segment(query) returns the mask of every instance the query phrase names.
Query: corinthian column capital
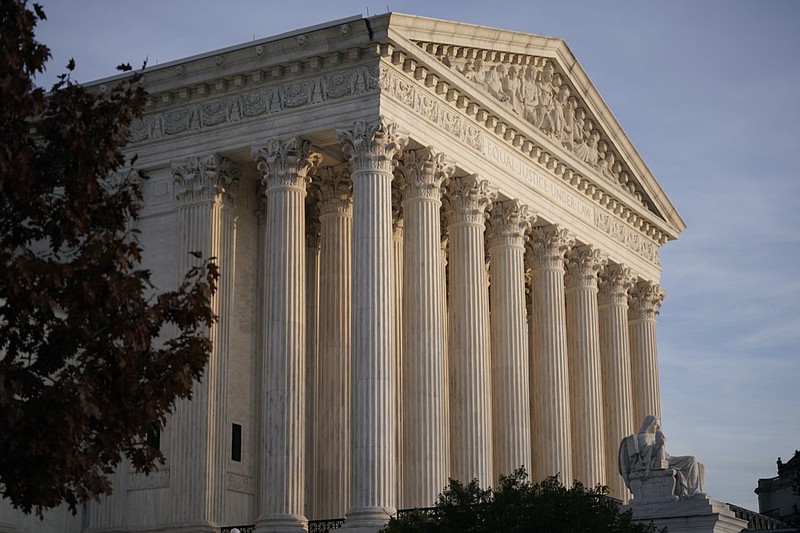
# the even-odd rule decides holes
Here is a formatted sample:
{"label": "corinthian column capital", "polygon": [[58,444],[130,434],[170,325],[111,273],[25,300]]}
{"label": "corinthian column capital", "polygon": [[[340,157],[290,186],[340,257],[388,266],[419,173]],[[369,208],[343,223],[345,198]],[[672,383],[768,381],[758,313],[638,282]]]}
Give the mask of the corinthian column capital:
{"label": "corinthian column capital", "polygon": [[251,148],[251,152],[257,163],[257,167],[262,176],[262,182],[268,195],[271,190],[284,189],[291,189],[305,192],[307,186],[310,181],[309,174],[313,173],[322,161],[322,155],[312,149],[310,142],[296,137],[285,139],[269,139],[265,145]]}
{"label": "corinthian column capital", "polygon": [[404,151],[399,170],[405,199],[427,199],[440,200],[442,192],[442,187],[449,179],[455,169],[454,165],[449,161],[443,153],[434,151],[430,146],[419,150],[408,150]]}
{"label": "corinthian column capital", "polygon": [[233,200],[238,189],[239,173],[229,160],[216,154],[212,154],[203,157],[191,156],[184,161],[172,163],[171,171],[173,176],[175,200],[184,205],[197,202],[208,201],[218,198],[226,200]]}
{"label": "corinthian column capital", "polygon": [[523,204],[517,199],[513,199],[494,203],[488,219],[488,232],[489,242],[491,247],[503,245],[522,248],[527,240],[526,234],[537,217],[528,206]]}
{"label": "corinthian column capital", "polygon": [[490,189],[488,181],[479,179],[474,175],[450,180],[447,187],[446,208],[450,224],[469,223],[483,225],[487,216],[486,211],[491,209],[492,203],[496,196],[496,192]]}
{"label": "corinthian column capital", "polygon": [[572,248],[567,255],[567,270],[565,278],[565,284],[567,289],[580,287],[589,288],[597,288],[598,276],[607,263],[607,259],[601,254],[600,250],[590,245],[585,245]]}
{"label": "corinthian column capital", "polygon": [[336,213],[352,213],[352,198],[353,186],[347,165],[341,165],[336,167],[326,167],[320,168],[311,187],[311,194],[318,202],[321,215]]}
{"label": "corinthian column capital", "polygon": [[534,228],[531,232],[531,239],[527,242],[528,255],[531,267],[536,270],[541,269],[558,269],[563,270],[565,265],[565,257],[567,253],[574,245],[576,239],[564,228],[557,225],[550,225]]}
{"label": "corinthian column capital", "polygon": [[396,124],[385,122],[382,118],[373,122],[356,121],[351,128],[337,130],[337,137],[342,143],[343,152],[350,162],[354,173],[365,171],[379,171],[391,173],[394,163],[393,159],[404,148],[408,141],[407,137],[399,132]]}
{"label": "corinthian column capital", "polygon": [[643,280],[635,284],[630,292],[629,307],[629,318],[632,320],[654,320],[662,303],[665,296],[665,291],[657,284],[653,282]]}
{"label": "corinthian column capital", "polygon": [[622,305],[627,304],[628,295],[633,285],[634,277],[630,268],[620,264],[614,264],[605,268],[600,279],[600,290],[598,298],[599,305],[603,306],[608,305]]}

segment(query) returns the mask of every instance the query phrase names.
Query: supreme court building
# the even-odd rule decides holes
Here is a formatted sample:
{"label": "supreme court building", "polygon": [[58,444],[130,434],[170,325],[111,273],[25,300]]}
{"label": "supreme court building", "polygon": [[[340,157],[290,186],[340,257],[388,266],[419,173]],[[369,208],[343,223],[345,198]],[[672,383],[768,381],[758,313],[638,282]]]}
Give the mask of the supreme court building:
{"label": "supreme court building", "polygon": [[224,526],[255,523],[257,531],[292,531],[307,527],[307,520],[346,517],[345,528],[376,532],[397,509],[432,506],[449,477],[489,485],[523,464],[535,481],[558,472],[566,483],[609,484],[613,497],[627,498],[616,460],[620,439],[634,432],[646,414],[660,414],[655,315],[661,303],[659,248],[682,232],[684,223],[563,40],[447,21],[391,13],[368,18],[353,17],[146,69],[144,83],[152,96],[145,117],[134,125],[128,150],[148,176],[139,228],[146,261],[160,290],[174,286],[189,266],[193,249],[217,258],[222,278],[213,304],[220,320],[212,330],[213,354],[191,402],[180,402],[159,437],[167,463],[147,477],[124,466],[113,477],[114,493],[86,510],[81,531],[215,531]]}

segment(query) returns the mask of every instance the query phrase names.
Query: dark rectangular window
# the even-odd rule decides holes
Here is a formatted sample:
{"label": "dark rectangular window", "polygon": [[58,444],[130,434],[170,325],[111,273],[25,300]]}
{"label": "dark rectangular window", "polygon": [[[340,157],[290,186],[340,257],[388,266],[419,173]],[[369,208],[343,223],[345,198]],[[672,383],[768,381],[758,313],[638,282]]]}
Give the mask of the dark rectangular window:
{"label": "dark rectangular window", "polygon": [[242,426],[238,424],[234,423],[232,426],[232,442],[231,459],[237,462],[241,462],[242,450]]}
{"label": "dark rectangular window", "polygon": [[151,447],[160,450],[160,427],[155,424],[150,427],[147,433],[146,440],[147,444]]}

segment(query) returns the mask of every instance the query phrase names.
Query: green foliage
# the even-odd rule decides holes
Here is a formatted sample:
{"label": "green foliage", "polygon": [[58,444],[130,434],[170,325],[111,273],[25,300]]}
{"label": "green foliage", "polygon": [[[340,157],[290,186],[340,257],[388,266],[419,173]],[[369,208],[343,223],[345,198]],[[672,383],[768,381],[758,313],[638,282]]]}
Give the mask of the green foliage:
{"label": "green foliage", "polygon": [[30,8],[25,0],[0,0],[0,259],[0,494],[27,514],[66,502],[73,511],[84,501],[112,491],[108,475],[126,457],[137,471],[150,472],[163,455],[147,445],[144,437],[153,424],[163,424],[176,399],[190,397],[192,385],[201,375],[211,349],[207,331],[215,319],[210,305],[217,278],[215,265],[199,260],[176,290],[159,293],[150,282],[150,272],[140,267],[141,251],[134,228],[142,198],[136,174],[120,171],[127,164],[122,152],[132,120],[141,116],[146,97],[135,74],[104,91],[89,91],[63,74],[48,94],[33,82],[50,56],[48,48],[35,40],[34,27],[46,15],[37,4]]}
{"label": "green foliage", "polygon": [[509,476],[501,476],[497,489],[481,489],[475,479],[466,485],[451,479],[449,485],[439,497],[435,508],[430,512],[418,510],[398,518],[392,518],[387,526],[382,529],[382,533],[486,533],[502,531],[508,533],[539,532],[560,533],[654,533],[658,530],[653,526],[633,522],[630,511],[620,514],[618,502],[606,496],[606,488],[600,486],[589,490],[577,481],[571,488],[565,488],[556,476],[547,478],[539,483],[530,483],[524,469],[519,469]]}

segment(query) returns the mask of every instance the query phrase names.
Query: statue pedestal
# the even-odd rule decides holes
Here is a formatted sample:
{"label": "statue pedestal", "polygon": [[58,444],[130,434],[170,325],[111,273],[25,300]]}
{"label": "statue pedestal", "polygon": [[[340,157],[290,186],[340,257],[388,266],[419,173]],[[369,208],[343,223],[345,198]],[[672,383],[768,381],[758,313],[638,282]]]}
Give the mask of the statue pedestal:
{"label": "statue pedestal", "polygon": [[634,520],[641,522],[647,522],[652,521],[659,528],[667,527],[669,533],[739,533],[747,527],[747,521],[736,518],[734,514],[726,504],[714,500],[703,494],[699,494],[686,499],[669,501],[649,501],[645,499],[633,500],[629,504],[622,507],[622,511],[632,510]]}
{"label": "statue pedestal", "polygon": [[676,474],[674,470],[667,468],[668,469],[652,470],[648,473],[642,472],[634,472],[630,474],[630,489],[633,495],[630,505],[635,506],[639,505],[644,502],[649,503],[665,503],[677,501],[678,499],[675,493]]}

